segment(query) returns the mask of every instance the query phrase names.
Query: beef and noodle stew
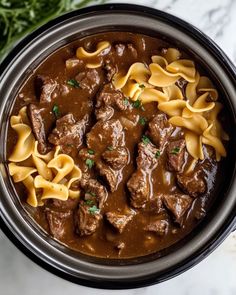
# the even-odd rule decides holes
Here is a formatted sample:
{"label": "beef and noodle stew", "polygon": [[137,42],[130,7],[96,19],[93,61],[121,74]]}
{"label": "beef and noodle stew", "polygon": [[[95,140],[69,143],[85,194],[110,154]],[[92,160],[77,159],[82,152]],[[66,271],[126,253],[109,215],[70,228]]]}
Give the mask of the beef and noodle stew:
{"label": "beef and noodle stew", "polygon": [[221,104],[217,89],[211,80],[194,59],[183,50],[159,39],[137,34],[110,32],[87,37],[67,45],[52,54],[36,69],[20,89],[11,114],[7,142],[8,167],[17,193],[22,203],[38,224],[54,238],[70,248],[89,255],[106,258],[127,258],[143,256],[169,247],[190,233],[205,216],[214,197],[215,183],[220,181],[221,161],[226,155],[226,143],[229,138],[225,130]]}

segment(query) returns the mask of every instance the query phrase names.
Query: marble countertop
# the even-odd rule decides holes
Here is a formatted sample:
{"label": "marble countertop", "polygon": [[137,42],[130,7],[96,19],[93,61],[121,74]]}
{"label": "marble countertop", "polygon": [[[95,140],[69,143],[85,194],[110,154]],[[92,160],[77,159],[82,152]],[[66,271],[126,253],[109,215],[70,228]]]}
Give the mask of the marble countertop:
{"label": "marble countertop", "polygon": [[[75,285],[59,278],[47,272],[32,262],[13,246],[9,240],[0,233],[0,294],[5,295],[14,295],[19,293],[26,295],[60,295],[89,294],[104,295],[108,294],[131,295],[145,294],[148,295],[157,294],[174,295],[197,295],[201,294],[208,295],[236,295],[236,233],[231,234],[219,248],[207,258],[192,269],[177,277],[161,284],[139,289],[132,290],[116,291],[97,290]],[[161,0],[149,0],[119,1],[113,0],[108,3],[124,3],[141,4],[160,9],[177,16],[193,24],[202,30],[214,40],[228,55],[236,65],[236,36],[235,32],[236,26],[236,0]]]}

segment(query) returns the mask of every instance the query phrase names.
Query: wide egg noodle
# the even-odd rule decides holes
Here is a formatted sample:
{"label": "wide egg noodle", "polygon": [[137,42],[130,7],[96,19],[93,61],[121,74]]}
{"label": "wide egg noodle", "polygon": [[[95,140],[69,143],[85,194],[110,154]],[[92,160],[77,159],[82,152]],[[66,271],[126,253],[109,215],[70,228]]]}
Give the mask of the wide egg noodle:
{"label": "wide egg noodle", "polygon": [[41,198],[41,200],[50,199],[56,198],[57,199],[65,201],[68,199],[69,194],[68,189],[65,185],[51,182],[46,180],[40,175],[39,175],[35,177],[34,182],[34,186],[35,188],[39,188],[43,190]]}
{"label": "wide egg noodle", "polygon": [[198,159],[203,160],[204,158],[203,150],[202,145],[202,136],[200,136],[193,132],[188,130],[186,130],[185,133],[185,137],[186,147],[188,152],[194,159]]}
{"label": "wide egg noodle", "polygon": [[22,181],[28,192],[27,201],[28,204],[33,207],[38,207],[36,206],[42,205],[42,202],[38,202],[37,197],[36,190],[34,184],[34,178],[30,175]]}
{"label": "wide egg noodle", "polygon": [[12,128],[16,131],[18,137],[17,142],[13,150],[13,151],[8,160],[12,162],[20,162],[25,160],[30,157],[33,151],[35,142],[35,139],[32,133],[32,129],[25,123],[27,119],[26,108],[27,107],[23,107],[19,112],[17,116],[12,116],[10,120],[10,124]]}
{"label": "wide egg noodle", "polygon": [[33,167],[20,166],[15,164],[16,163],[10,163],[8,166],[9,172],[11,176],[12,176],[15,183],[20,182],[21,182],[25,179],[30,175],[38,171]]}
{"label": "wide egg noodle", "polygon": [[165,113],[169,116],[172,117],[177,116],[181,116],[183,110],[186,106],[186,101],[182,100],[171,100],[171,101],[160,103],[159,102],[158,109],[161,111]]}

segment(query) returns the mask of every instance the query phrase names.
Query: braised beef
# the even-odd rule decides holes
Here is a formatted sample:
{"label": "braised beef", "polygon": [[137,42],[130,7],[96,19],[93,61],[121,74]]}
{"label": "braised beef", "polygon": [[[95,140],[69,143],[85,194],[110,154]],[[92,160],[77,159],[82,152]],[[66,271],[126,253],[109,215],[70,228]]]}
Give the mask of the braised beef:
{"label": "braised beef", "polygon": [[48,138],[49,142],[55,145],[57,145],[61,147],[61,151],[65,153],[70,153],[72,149],[76,148],[77,149],[82,145],[83,141],[83,137],[85,133],[87,124],[88,124],[88,117],[86,114],[83,119],[79,121],[76,121],[71,113],[69,113],[56,121],[56,127],[49,136]]}
{"label": "braised beef", "polygon": [[108,147],[112,147],[123,146],[124,144],[124,133],[123,128],[119,120],[116,119],[112,119],[105,122],[103,121],[98,121],[93,127],[89,133],[87,133],[87,146],[92,149],[96,151],[98,149],[105,149]]}
{"label": "braised beef", "polygon": [[95,110],[95,115],[97,120],[107,121],[107,120],[111,119],[114,114],[114,109],[110,106],[105,106],[100,108],[99,108]]}
{"label": "braised beef", "polygon": [[86,198],[87,200],[90,199],[94,200],[94,202],[98,203],[98,207],[101,209],[102,209],[105,201],[106,201],[107,197],[107,191],[105,187],[98,181],[95,179],[90,179],[82,178],[80,182],[80,185],[83,190],[84,190],[85,194],[87,194]]}
{"label": "braised beef", "polygon": [[38,100],[39,98],[41,104],[42,103],[50,103],[52,100],[53,93],[56,89],[57,85],[58,85],[56,81],[52,79],[47,76],[37,75],[35,78],[35,93]]}
{"label": "braised beef", "polygon": [[88,205],[83,201],[81,201],[75,217],[76,222],[77,226],[76,232],[81,236],[85,236],[93,234],[97,229],[99,226],[102,216],[99,211],[95,211],[95,212],[90,209],[94,208],[89,205]]}
{"label": "braised beef", "polygon": [[141,170],[138,170],[134,173],[133,173],[131,177],[127,183],[127,186],[131,196],[130,200],[131,204],[134,208],[140,208],[144,206],[149,199],[150,195],[150,187],[149,178],[148,174]]}
{"label": "braised beef", "polygon": [[48,223],[50,232],[53,237],[60,240],[61,239],[63,239],[67,234],[67,225],[70,220],[72,217],[72,211],[63,212],[50,210],[46,210],[46,216]]}
{"label": "braised beef", "polygon": [[87,69],[86,71],[80,72],[79,73],[75,78],[81,88],[86,90],[91,94],[95,93],[98,90],[101,79],[101,72],[100,72],[96,69]]}
{"label": "braised beef", "polygon": [[165,144],[173,131],[173,127],[168,121],[167,117],[164,113],[160,113],[157,115],[149,122],[148,127],[147,135],[149,136],[152,142],[156,145],[158,149],[162,150]]}
{"label": "braised beef", "polygon": [[193,197],[197,197],[200,195],[201,195],[206,192],[207,186],[205,181],[203,177],[202,178],[198,172],[194,172],[194,173],[190,175],[186,175],[182,174],[177,175],[177,183],[182,190],[186,193],[187,193]]}
{"label": "braised beef", "polygon": [[118,186],[122,179],[122,175],[121,175],[120,171],[116,171],[114,170],[109,166],[100,161],[99,161],[97,162],[96,163],[96,168],[99,174],[104,180],[108,186],[110,191],[113,192],[115,192],[116,191]]}
{"label": "braised beef", "polygon": [[105,84],[97,96],[96,108],[99,108],[105,106],[110,106],[118,110],[124,110],[128,107],[127,106],[125,103],[124,96],[122,92],[118,90],[116,90],[112,84],[113,83],[108,83],[110,84]]}
{"label": "braised beef", "polygon": [[29,104],[27,110],[27,112],[31,122],[33,132],[37,141],[38,141],[38,149],[41,154],[45,154],[48,150],[49,149],[48,146],[46,139],[45,128],[43,119],[41,113],[42,109],[38,108],[37,106],[33,104]]}
{"label": "braised beef", "polygon": [[163,236],[167,233],[168,227],[169,224],[167,220],[156,220],[156,221],[149,223],[144,229],[147,231],[154,232],[158,234],[159,236]]}
{"label": "braised beef", "polygon": [[159,214],[164,211],[163,200],[162,201],[163,194],[160,194],[160,193],[152,197],[149,201],[147,205],[148,205],[148,210],[153,213],[158,214]]}
{"label": "braised beef", "polygon": [[181,219],[186,212],[187,212],[191,205],[193,200],[190,196],[181,194],[177,194],[169,195],[165,194],[164,196],[163,194],[163,200],[165,205],[169,211],[173,214],[174,218],[177,223],[181,223]]}
{"label": "braised beef", "polygon": [[110,59],[106,59],[104,63],[104,68],[106,75],[107,81],[110,82],[115,74],[116,74],[118,70],[116,65],[112,64]]}
{"label": "braised beef", "polygon": [[126,48],[125,44],[119,43],[115,45],[116,54],[120,57],[123,56],[124,52]]}
{"label": "braised beef", "polygon": [[66,211],[73,210],[77,208],[79,202],[79,198],[70,198],[70,197],[65,201],[57,199],[48,199],[45,204],[47,208],[54,210]]}
{"label": "braised beef", "polygon": [[151,143],[144,143],[142,142],[138,144],[138,150],[137,165],[138,169],[142,169],[145,171],[152,169],[155,167],[158,161],[157,155],[158,151],[158,149]]}
{"label": "braised beef", "polygon": [[107,220],[109,221],[116,230],[118,230],[119,233],[122,233],[124,230],[127,224],[132,220],[133,216],[132,214],[129,215],[121,214],[114,212],[107,212],[106,215]]}
{"label": "braised beef", "polygon": [[123,147],[119,147],[115,148],[112,148],[105,151],[102,155],[103,160],[113,169],[118,170],[124,167],[128,163],[129,157],[127,148]]}
{"label": "braised beef", "polygon": [[185,142],[184,138],[179,140],[172,141],[168,144],[167,149],[167,167],[169,171],[173,171],[180,172],[184,164],[185,143]]}

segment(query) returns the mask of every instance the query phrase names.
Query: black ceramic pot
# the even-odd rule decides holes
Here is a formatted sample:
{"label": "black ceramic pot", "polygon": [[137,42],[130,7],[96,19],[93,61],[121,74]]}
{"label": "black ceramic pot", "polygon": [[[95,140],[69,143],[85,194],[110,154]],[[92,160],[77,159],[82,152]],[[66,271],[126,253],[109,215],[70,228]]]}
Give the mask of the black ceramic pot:
{"label": "black ceramic pot", "polygon": [[[19,43],[3,62],[0,67],[0,157],[1,163],[0,188],[1,192],[0,205],[1,228],[13,243],[34,261],[48,270],[66,279],[76,283],[92,287],[118,289],[139,287],[154,284],[171,278],[193,266],[204,258],[212,251],[226,238],[236,225],[236,183],[235,179],[236,139],[235,117],[236,111],[236,72],[234,66],[223,52],[214,42],[193,26],[169,14],[156,10],[140,6],[120,4],[92,7],[69,13],[50,22],[39,29]],[[224,172],[222,182],[217,191],[214,203],[206,217],[188,237],[161,253],[155,254],[140,258],[129,260],[108,260],[93,258],[74,252],[53,240],[37,226],[20,204],[7,173],[6,164],[6,133],[9,115],[17,92],[24,81],[45,58],[52,52],[71,41],[92,34],[107,31],[125,31],[136,32],[154,36],[161,36],[169,40],[177,46],[186,48],[202,65],[208,69],[209,74],[218,86],[232,129],[226,162],[227,168]]]}

